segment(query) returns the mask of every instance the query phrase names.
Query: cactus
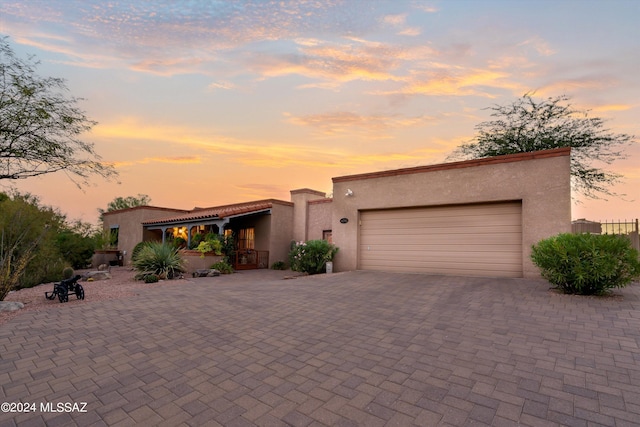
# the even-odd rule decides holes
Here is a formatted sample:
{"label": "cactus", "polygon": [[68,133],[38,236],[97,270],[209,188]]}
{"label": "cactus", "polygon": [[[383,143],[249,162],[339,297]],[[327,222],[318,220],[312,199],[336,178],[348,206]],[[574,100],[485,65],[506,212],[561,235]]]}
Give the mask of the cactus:
{"label": "cactus", "polygon": [[73,277],[74,276],[74,272],[73,268],[69,267],[65,267],[62,272],[63,280],[69,279]]}

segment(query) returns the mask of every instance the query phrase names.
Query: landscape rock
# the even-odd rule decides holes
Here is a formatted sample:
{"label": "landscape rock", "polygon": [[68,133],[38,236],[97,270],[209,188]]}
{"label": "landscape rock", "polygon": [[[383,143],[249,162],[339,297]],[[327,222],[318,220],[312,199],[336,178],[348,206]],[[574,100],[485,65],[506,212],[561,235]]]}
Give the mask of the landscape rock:
{"label": "landscape rock", "polygon": [[214,269],[199,269],[192,273],[194,278],[199,277],[213,277],[220,276],[220,272],[218,270]]}
{"label": "landscape rock", "polygon": [[6,312],[15,311],[24,308],[24,304],[20,302],[8,301],[0,301],[0,312]]}
{"label": "landscape rock", "polygon": [[90,279],[94,281],[111,279],[111,274],[107,271],[91,271],[87,272],[83,275],[82,280],[86,281]]}

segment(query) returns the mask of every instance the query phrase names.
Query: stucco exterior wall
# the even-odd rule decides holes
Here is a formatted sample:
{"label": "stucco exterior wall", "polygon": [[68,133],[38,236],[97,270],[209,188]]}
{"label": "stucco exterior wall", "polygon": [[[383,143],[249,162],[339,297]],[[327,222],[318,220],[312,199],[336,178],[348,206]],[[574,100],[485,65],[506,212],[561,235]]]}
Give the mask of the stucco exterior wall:
{"label": "stucco exterior wall", "polygon": [[332,199],[322,199],[318,200],[313,200],[308,203],[307,239],[308,240],[318,240],[323,238],[323,231],[332,229]]}
{"label": "stucco exterior wall", "polygon": [[[334,242],[340,249],[334,261],[334,270],[341,271],[358,269],[358,238],[359,214],[360,210],[408,207],[522,200],[522,227],[523,273],[525,277],[539,277],[539,271],[530,260],[531,246],[540,240],[558,233],[571,231],[570,158],[569,149],[559,149],[439,165],[334,178],[332,228]],[[349,188],[353,192],[353,196],[345,196]],[[347,223],[340,223],[341,218],[349,219]]]}
{"label": "stucco exterior wall", "polygon": [[114,227],[119,227],[118,242],[118,250],[127,252],[124,256],[124,265],[129,265],[131,261],[131,252],[137,243],[148,239],[143,239],[143,231],[142,222],[153,219],[158,219],[171,217],[186,212],[182,210],[143,206],[105,213],[103,217],[103,230],[107,231]]}
{"label": "stucco exterior wall", "polygon": [[293,213],[293,230],[293,239],[297,241],[304,241],[309,240],[307,236],[308,226],[308,201],[323,198],[327,195],[322,192],[305,188],[305,189],[290,190],[291,200],[294,204]]}
{"label": "stucco exterior wall", "polygon": [[289,204],[281,204],[273,203],[272,207],[270,240],[269,251],[269,261],[270,265],[277,261],[287,262],[290,245],[290,243],[293,238],[293,213],[294,207]]}

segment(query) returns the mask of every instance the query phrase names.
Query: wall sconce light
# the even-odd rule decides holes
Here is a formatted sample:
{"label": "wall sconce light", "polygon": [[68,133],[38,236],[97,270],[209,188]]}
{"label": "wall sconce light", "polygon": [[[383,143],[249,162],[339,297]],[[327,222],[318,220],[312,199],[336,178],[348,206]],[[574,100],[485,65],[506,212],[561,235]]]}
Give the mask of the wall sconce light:
{"label": "wall sconce light", "polygon": [[345,196],[348,197],[354,196],[352,195],[354,194],[353,191],[351,189],[347,189]]}

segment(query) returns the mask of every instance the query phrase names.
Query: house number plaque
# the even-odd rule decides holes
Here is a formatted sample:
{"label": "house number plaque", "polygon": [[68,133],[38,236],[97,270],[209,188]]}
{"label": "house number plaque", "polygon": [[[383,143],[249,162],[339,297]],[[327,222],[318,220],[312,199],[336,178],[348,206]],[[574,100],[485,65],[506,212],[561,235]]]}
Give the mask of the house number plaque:
{"label": "house number plaque", "polygon": [[340,223],[344,224],[348,223],[349,219],[348,221],[348,218],[341,218],[340,221]]}

